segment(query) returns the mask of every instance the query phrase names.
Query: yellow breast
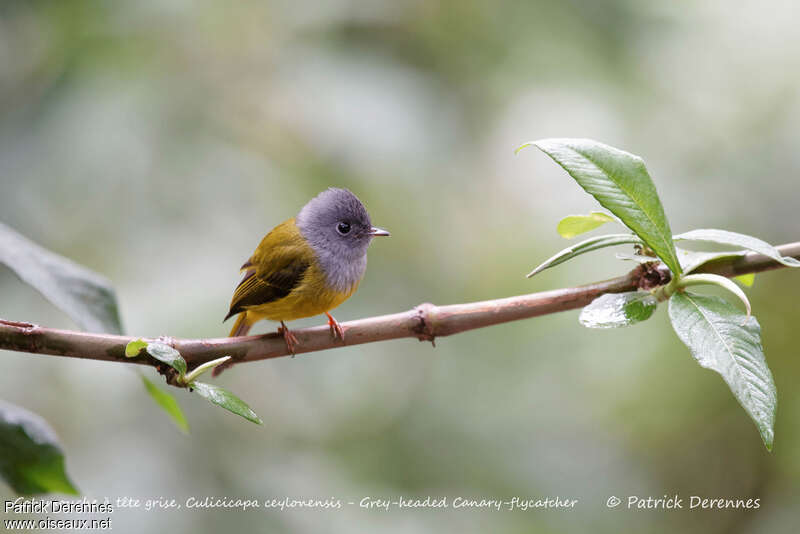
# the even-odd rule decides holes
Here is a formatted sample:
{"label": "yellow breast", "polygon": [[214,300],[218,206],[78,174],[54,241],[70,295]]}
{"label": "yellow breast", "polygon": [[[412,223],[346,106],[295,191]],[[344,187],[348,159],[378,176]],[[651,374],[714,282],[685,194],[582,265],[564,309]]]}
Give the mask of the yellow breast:
{"label": "yellow breast", "polygon": [[313,263],[304,274],[303,280],[285,297],[270,303],[246,307],[248,314],[255,314],[258,318],[279,321],[288,321],[322,314],[335,308],[349,298],[357,288],[358,282],[346,292],[339,292],[327,287],[324,274],[317,263]]}

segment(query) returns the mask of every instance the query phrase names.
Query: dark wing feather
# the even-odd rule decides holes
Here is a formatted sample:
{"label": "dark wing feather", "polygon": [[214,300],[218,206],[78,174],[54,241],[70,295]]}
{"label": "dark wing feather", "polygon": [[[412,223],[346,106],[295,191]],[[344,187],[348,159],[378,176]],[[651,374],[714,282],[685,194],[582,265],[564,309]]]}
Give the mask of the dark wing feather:
{"label": "dark wing feather", "polygon": [[225,319],[244,311],[246,307],[264,304],[275,301],[286,296],[299,284],[311,263],[303,261],[295,261],[265,276],[259,276],[255,270],[248,271],[243,279],[237,287],[234,293],[229,311]]}

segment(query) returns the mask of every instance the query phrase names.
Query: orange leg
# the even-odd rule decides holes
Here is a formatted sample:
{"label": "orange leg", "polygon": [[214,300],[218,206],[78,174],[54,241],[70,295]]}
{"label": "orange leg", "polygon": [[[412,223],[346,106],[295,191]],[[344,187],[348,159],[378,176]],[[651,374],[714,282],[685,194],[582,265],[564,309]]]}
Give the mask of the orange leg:
{"label": "orange leg", "polygon": [[281,327],[278,328],[278,333],[283,335],[285,341],[288,349],[291,354],[294,355],[296,346],[300,344],[296,337],[286,326],[282,320],[281,322]]}
{"label": "orange leg", "polygon": [[337,338],[344,340],[344,332],[340,324],[336,321],[334,317],[327,312],[324,312],[328,318],[328,324],[330,328],[332,336],[336,339]]}

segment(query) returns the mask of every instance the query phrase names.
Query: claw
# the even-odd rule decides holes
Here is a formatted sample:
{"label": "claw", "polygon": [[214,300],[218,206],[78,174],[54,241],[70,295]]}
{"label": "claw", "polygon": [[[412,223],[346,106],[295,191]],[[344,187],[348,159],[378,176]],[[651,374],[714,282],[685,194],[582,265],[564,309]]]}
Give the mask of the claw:
{"label": "claw", "polygon": [[285,342],[290,353],[294,356],[296,346],[299,345],[299,342],[295,335],[287,328],[283,321],[281,321],[281,327],[278,328],[278,333],[283,335]]}
{"label": "claw", "polygon": [[334,339],[338,338],[339,339],[344,340],[344,332],[340,324],[336,321],[334,317],[327,312],[324,313],[328,318],[328,324],[330,328],[331,334],[334,338]]}

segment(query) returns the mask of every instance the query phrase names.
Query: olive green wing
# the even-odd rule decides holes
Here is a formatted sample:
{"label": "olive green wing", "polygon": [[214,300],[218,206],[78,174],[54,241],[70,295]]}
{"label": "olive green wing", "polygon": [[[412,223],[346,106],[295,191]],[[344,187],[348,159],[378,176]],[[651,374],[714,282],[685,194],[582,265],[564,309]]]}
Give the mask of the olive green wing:
{"label": "olive green wing", "polygon": [[230,309],[225,319],[244,311],[249,306],[266,304],[280,299],[287,296],[301,281],[310,265],[308,261],[297,259],[273,271],[260,275],[253,269],[247,271],[244,278],[237,287],[232,298]]}
{"label": "olive green wing", "polygon": [[245,275],[233,294],[229,312],[225,319],[242,312],[248,307],[267,304],[285,297],[300,284],[308,269],[314,256],[312,249],[301,235],[293,219],[289,219],[276,227],[264,237],[252,256],[241,268]]}

